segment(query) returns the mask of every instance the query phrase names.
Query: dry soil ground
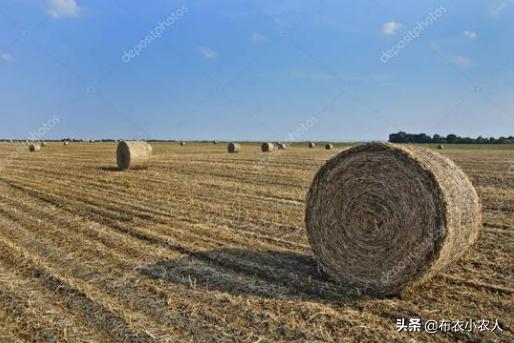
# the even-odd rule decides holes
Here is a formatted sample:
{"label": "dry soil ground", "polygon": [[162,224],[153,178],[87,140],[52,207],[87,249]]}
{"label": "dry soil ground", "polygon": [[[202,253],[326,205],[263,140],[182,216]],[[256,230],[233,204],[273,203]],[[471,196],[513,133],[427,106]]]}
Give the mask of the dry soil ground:
{"label": "dry soil ground", "polygon": [[[0,144],[0,161],[12,162],[11,166],[0,171],[0,342],[68,341],[73,342],[137,342],[220,341],[263,342],[286,341],[435,341],[513,341],[514,295],[514,147],[448,147],[442,152],[456,161],[470,175],[483,203],[484,227],[474,248],[464,259],[427,284],[401,297],[382,299],[358,297],[320,273],[311,255],[303,226],[303,200],[313,175],[324,161],[343,148],[326,151],[320,146],[313,149],[293,147],[279,153],[262,154],[257,145],[244,145],[240,154],[226,154],[224,144],[154,144],[154,159],[151,169],[122,172],[115,171],[115,143],[51,144],[38,153],[29,153],[27,148],[12,156],[17,144]],[[396,319],[414,317],[429,320],[499,320],[504,331],[443,334],[401,333],[396,332]]]}

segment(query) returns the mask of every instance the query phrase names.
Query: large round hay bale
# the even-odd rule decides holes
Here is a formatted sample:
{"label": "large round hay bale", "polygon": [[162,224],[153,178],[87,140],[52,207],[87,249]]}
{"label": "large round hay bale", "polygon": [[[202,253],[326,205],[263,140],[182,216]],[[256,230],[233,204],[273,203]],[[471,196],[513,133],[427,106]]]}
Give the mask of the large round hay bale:
{"label": "large round hay bale", "polygon": [[241,149],[240,144],[236,143],[229,143],[227,147],[227,151],[230,153],[238,153],[240,150]]}
{"label": "large round hay bale", "polygon": [[214,139],[212,143],[216,145],[217,144],[219,143],[215,140]]}
{"label": "large round hay bale", "polygon": [[41,146],[38,144],[29,144],[29,151],[32,152],[39,152],[41,150]]}
{"label": "large round hay bale", "polygon": [[330,150],[333,149],[333,145],[331,144],[326,144],[325,147],[326,150]]}
{"label": "large round hay bale", "polygon": [[46,147],[48,144],[45,142],[41,142],[40,145],[42,147]]}
{"label": "large round hay bale", "polygon": [[271,152],[275,150],[275,145],[273,143],[269,142],[263,142],[261,146],[261,151],[264,152]]}
{"label": "large round hay bale", "polygon": [[287,148],[286,144],[282,143],[278,143],[277,146],[278,149],[281,150],[286,150]]}
{"label": "large round hay bale", "polygon": [[64,141],[63,144],[64,145],[66,146],[70,143],[68,141]]}
{"label": "large round hay bale", "polygon": [[181,142],[180,143],[181,146],[185,146],[187,144],[183,141]]}
{"label": "large round hay bale", "polygon": [[309,142],[308,145],[309,148],[314,148],[316,144],[313,142]]}
{"label": "large round hay bale", "polygon": [[370,143],[345,150],[328,161],[317,173],[307,194],[305,221],[308,236],[315,255],[326,272],[339,282],[368,294],[380,296],[395,295],[412,286],[423,283],[461,257],[477,237],[481,222],[481,210],[476,191],[464,172],[447,158],[433,151],[421,148],[380,143]]}
{"label": "large round hay bale", "polygon": [[438,145],[438,149],[441,150],[445,149],[444,148],[444,145]]}
{"label": "large round hay bale", "polygon": [[152,148],[149,144],[143,141],[122,141],[118,144],[117,151],[117,162],[119,169],[124,170],[129,169],[144,168],[148,166],[151,160]]}

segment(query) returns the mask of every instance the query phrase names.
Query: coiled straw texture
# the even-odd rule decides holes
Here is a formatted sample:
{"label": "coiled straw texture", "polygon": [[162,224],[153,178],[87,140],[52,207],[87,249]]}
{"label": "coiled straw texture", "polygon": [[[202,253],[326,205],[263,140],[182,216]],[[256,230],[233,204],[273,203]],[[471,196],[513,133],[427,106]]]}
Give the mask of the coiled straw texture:
{"label": "coiled straw texture", "polygon": [[307,194],[305,221],[308,237],[314,253],[324,270],[341,284],[357,289],[363,293],[378,296],[396,295],[411,287],[425,282],[461,257],[476,239],[481,225],[481,211],[477,193],[464,172],[446,157],[426,149],[382,143],[370,143],[345,150],[331,159],[318,171]]}

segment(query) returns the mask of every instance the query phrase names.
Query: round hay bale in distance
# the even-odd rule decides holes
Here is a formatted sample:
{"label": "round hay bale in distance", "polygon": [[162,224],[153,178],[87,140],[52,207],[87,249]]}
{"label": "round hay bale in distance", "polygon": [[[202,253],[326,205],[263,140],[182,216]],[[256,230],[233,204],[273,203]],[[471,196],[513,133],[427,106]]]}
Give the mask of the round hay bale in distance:
{"label": "round hay bale in distance", "polygon": [[261,151],[264,152],[271,152],[275,150],[275,145],[273,143],[269,142],[263,142],[261,146]]}
{"label": "round hay bale in distance", "polygon": [[438,149],[441,150],[445,149],[444,148],[444,145],[438,145]]}
{"label": "round hay bale in distance", "polygon": [[368,294],[378,296],[396,295],[409,288],[423,283],[461,257],[476,239],[482,222],[479,199],[473,186],[462,170],[446,157],[427,149],[383,143],[370,143],[345,150],[326,162],[315,176],[306,199],[305,223],[309,241],[316,257],[325,271],[339,282]]}
{"label": "round hay bale in distance", "polygon": [[41,142],[40,145],[41,147],[45,147],[49,145],[45,142]]}
{"label": "round hay bale in distance", "polygon": [[121,141],[118,145],[116,154],[117,158],[117,163],[120,170],[135,169],[142,168],[146,168],[150,163],[152,152],[152,147],[147,143],[143,141]]}
{"label": "round hay bale in distance", "polygon": [[41,146],[38,144],[29,144],[29,151],[32,152],[39,152],[41,150]]}
{"label": "round hay bale in distance", "polygon": [[308,145],[309,148],[313,148],[317,145],[313,142],[309,142]]}
{"label": "round hay bale in distance", "polygon": [[285,150],[287,149],[287,145],[284,143],[278,143],[277,146],[278,149],[281,150]]}
{"label": "round hay bale in distance", "polygon": [[325,147],[326,150],[330,150],[333,149],[333,145],[331,144],[326,144]]}
{"label": "round hay bale in distance", "polygon": [[241,146],[240,148],[240,144],[236,143],[229,143],[227,146],[227,151],[230,153],[236,153],[240,152]]}
{"label": "round hay bale in distance", "polygon": [[180,143],[181,146],[185,146],[187,144],[183,141],[181,142]]}
{"label": "round hay bale in distance", "polygon": [[63,144],[65,146],[69,145],[69,142],[68,141],[64,141]]}

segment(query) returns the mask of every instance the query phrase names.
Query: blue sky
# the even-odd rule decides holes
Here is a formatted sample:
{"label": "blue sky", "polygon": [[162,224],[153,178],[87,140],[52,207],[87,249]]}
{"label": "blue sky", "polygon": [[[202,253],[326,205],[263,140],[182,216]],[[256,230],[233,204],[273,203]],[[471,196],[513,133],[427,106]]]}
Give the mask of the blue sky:
{"label": "blue sky", "polygon": [[169,139],[284,140],[291,134],[302,140],[382,140],[395,131],[491,136],[512,135],[514,126],[514,0],[463,1],[271,1],[225,1],[33,0],[2,0],[0,14],[0,138],[27,137],[55,116],[60,122],[45,134],[45,138],[165,138]]}

